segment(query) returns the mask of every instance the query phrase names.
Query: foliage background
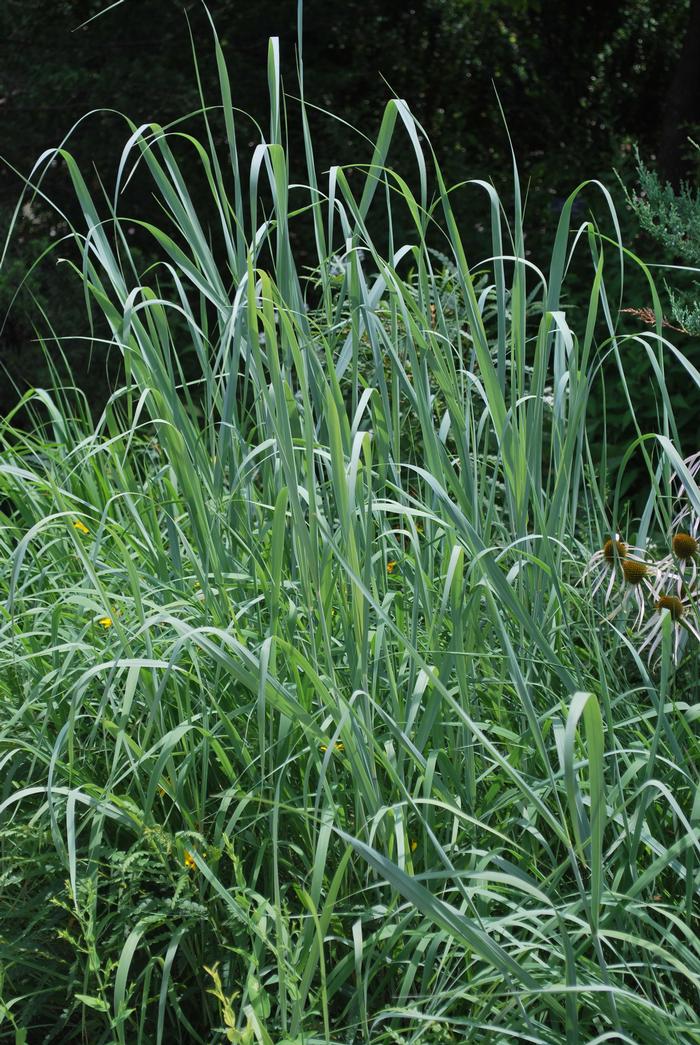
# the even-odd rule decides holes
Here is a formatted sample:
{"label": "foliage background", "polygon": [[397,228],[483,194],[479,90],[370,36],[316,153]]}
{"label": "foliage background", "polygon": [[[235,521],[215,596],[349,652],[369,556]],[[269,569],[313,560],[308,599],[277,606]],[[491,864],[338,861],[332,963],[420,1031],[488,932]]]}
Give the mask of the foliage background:
{"label": "foliage background", "polygon": [[[492,179],[507,205],[512,185],[509,144],[496,96],[498,92],[527,189],[527,253],[535,262],[552,233],[565,197],[582,179],[599,177],[613,193],[626,222],[625,244],[649,261],[678,261],[639,231],[614,172],[630,187],[635,183],[634,143],[652,167],[661,149],[665,175],[676,181],[682,173],[693,177],[698,155],[686,150],[686,135],[700,118],[700,78],[691,67],[700,68],[697,0],[626,0],[616,3],[539,0],[382,0],[372,5],[353,0],[335,6],[309,0],[304,4],[304,58],[307,98],[342,119],[317,112],[312,127],[319,166],[370,160],[369,145],[353,127],[372,136],[380,109],[393,92],[406,99],[428,135],[450,185],[473,177]],[[0,231],[8,227],[25,177],[42,151],[55,145],[90,110],[71,138],[70,147],[83,167],[92,168],[91,191],[111,185],[127,129],[119,115],[165,124],[199,108],[190,39],[207,39],[206,12],[198,0],[129,0],[110,9],[105,0],[7,0],[0,8],[0,122],[4,163],[0,168]],[[81,289],[55,251],[25,280],[30,265],[67,230],[38,199],[25,212],[4,264],[0,289],[0,359],[7,377],[0,385],[0,411],[7,412],[17,400],[17,389],[51,382],[38,334],[47,335],[43,312],[95,407],[104,402],[119,363],[89,338]],[[279,35],[290,116],[290,155],[304,178],[300,120],[295,119],[297,0],[268,0],[238,4],[214,0],[209,4],[231,71],[235,105],[260,121],[265,107],[265,57],[268,37]],[[487,219],[479,195],[461,192],[456,207],[467,247],[476,252]],[[621,456],[629,436],[622,413],[616,423],[614,404],[622,398],[613,373],[606,388],[611,409],[607,434],[612,464]],[[151,191],[133,182],[127,203],[136,219],[156,217]],[[74,204],[65,172],[58,167],[45,189],[75,219]],[[656,411],[641,353],[637,366],[640,418],[650,422]],[[693,434],[692,404],[683,405],[684,387],[670,377],[681,433]],[[627,289],[627,305],[642,308],[651,305],[642,277]],[[214,62],[201,68],[204,96],[216,100]],[[680,114],[674,98],[681,68],[692,71],[682,88],[687,112]],[[196,199],[196,164],[184,154],[179,158]],[[247,143],[251,153],[260,136],[249,120]],[[602,412],[590,422],[602,440]],[[682,346],[697,365],[697,345]],[[640,329],[639,320],[629,319],[628,330]],[[588,217],[583,202],[574,217]],[[183,128],[200,131],[195,118]],[[569,306],[576,308],[575,281]],[[401,169],[400,154],[391,159]]]}
{"label": "foliage background", "polygon": [[[477,174],[497,181],[491,227],[469,189],[441,195],[446,261],[437,265],[421,219],[404,231],[411,190],[363,169],[367,140],[316,112],[317,167],[347,159],[355,171],[339,179],[339,218],[312,254],[295,213],[331,226],[324,202],[288,182],[304,178],[295,116],[291,8],[241,13],[238,36],[220,14],[239,102],[261,111],[263,48],[248,68],[231,43],[279,31],[285,41],[292,172],[287,169],[276,48],[269,53],[269,197],[222,176],[204,197],[185,137],[145,130],[131,142],[144,158],[112,221],[109,192],[127,129],[116,114],[96,114],[69,142],[87,176],[56,166],[44,188],[65,210],[58,221],[34,198],[2,267],[8,295],[44,244],[61,244],[31,276],[31,293],[10,314],[16,379],[54,381],[28,354],[36,326],[74,339],[46,342],[48,368],[63,344],[82,383],[101,375],[109,338],[124,356],[128,380],[98,419],[71,389],[28,392],[24,410],[0,424],[0,1007],[0,1040],[167,1043],[401,1042],[531,1040],[556,1045],[616,1039],[698,1045],[698,714],[697,540],[678,525],[700,535],[700,454],[683,464],[678,450],[696,449],[691,404],[665,394],[694,346],[662,347],[622,305],[647,306],[643,267],[628,257],[625,297],[617,298],[614,207],[597,234],[587,218],[598,188],[567,189],[597,172],[625,206],[612,166],[629,182],[629,128],[613,122],[647,80],[609,95],[617,56],[647,33],[667,74],[673,127],[662,94],[643,151],[679,168],[668,145],[680,123],[678,84],[689,36],[632,19],[579,58],[597,30],[536,5],[411,8],[381,25],[357,8],[310,22],[316,71],[306,88],[375,135],[382,104],[364,110],[385,57],[446,162],[449,182]],[[127,3],[115,10],[137,43],[125,108],[138,120],[168,120],[197,105],[183,60],[182,11]],[[76,115],[90,104],[89,69],[110,104],[119,82],[101,78],[120,37],[105,37],[106,16],[73,36],[90,43],[93,64],[69,62]],[[628,424],[637,432],[646,469],[646,506],[637,522],[606,473]],[[494,73],[529,183],[525,247],[519,195],[511,202]],[[392,148],[414,124],[399,103],[386,106],[375,153],[405,173],[423,160]],[[65,263],[64,223],[91,229],[76,260],[98,324],[92,332]],[[230,98],[224,61],[214,91],[200,7],[190,11],[207,98]],[[57,47],[32,67],[30,32],[14,51],[17,82],[59,67]],[[259,132],[240,119],[241,151],[218,149],[228,170],[245,169]],[[596,69],[594,111],[560,98]],[[40,26],[55,37],[95,9],[71,6]],[[391,228],[415,248],[409,269],[383,240]],[[464,51],[479,71],[468,120]],[[523,251],[547,274],[547,295],[538,297]],[[603,387],[614,438],[597,438]],[[325,100],[326,85],[346,76],[345,94]],[[17,127],[15,167],[32,145]],[[173,68],[158,98],[158,60]],[[573,226],[587,223],[570,266]],[[700,375],[688,365],[685,380],[696,398]],[[514,243],[515,259],[483,272]],[[150,245],[136,219],[154,215]],[[513,59],[518,40],[527,41],[533,57]],[[366,52],[338,55],[359,35]],[[47,111],[63,97],[43,84]],[[634,215],[628,212],[621,238],[631,243]],[[452,200],[471,253],[466,262]],[[178,126],[203,134],[196,115]]]}

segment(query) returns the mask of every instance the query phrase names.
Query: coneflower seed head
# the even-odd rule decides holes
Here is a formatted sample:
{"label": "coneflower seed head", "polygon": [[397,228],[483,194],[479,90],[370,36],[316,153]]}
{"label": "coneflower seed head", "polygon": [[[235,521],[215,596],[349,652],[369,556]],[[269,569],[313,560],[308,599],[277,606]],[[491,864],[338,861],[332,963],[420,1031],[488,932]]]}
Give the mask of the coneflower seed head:
{"label": "coneflower seed head", "polygon": [[623,574],[626,581],[631,585],[635,585],[640,584],[648,572],[648,568],[645,564],[635,560],[623,559],[622,565]]}
{"label": "coneflower seed head", "polygon": [[656,609],[660,614],[665,608],[669,611],[672,618],[675,622],[683,616],[683,605],[681,599],[675,596],[665,595],[660,597],[656,605]]}
{"label": "coneflower seed head", "polygon": [[616,551],[618,556],[621,560],[626,555],[627,547],[622,541],[610,539],[605,542],[602,550],[606,560],[611,566],[615,560],[615,553]]}
{"label": "coneflower seed head", "polygon": [[673,536],[672,543],[673,550],[678,559],[683,560],[690,559],[698,550],[698,541],[688,533],[678,533]]}

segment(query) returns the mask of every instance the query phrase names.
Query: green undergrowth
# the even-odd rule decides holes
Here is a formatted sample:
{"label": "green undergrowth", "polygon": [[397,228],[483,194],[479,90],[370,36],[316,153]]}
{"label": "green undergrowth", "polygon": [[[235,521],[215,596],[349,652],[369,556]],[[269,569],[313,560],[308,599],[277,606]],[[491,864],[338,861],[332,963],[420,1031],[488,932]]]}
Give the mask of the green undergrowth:
{"label": "green undergrowth", "polygon": [[[682,367],[696,393],[700,380],[659,326],[640,336],[618,336],[619,301],[607,297],[605,275],[644,265],[620,246],[615,211],[601,184],[579,185],[566,202],[549,258],[525,260],[523,215],[515,167],[515,210],[507,216],[486,181],[447,188],[421,128],[398,98],[385,107],[369,167],[316,171],[305,103],[287,105],[306,128],[306,184],[289,184],[284,100],[275,40],[269,50],[270,122],[251,158],[241,158],[226,66],[214,40],[221,90],[215,114],[203,98],[199,138],[171,127],[127,125],[115,185],[94,190],[64,147],[39,159],[26,192],[41,191],[43,171],[57,159],[70,177],[85,220],[70,236],[89,318],[123,357],[126,379],[98,418],[66,381],[28,393],[2,426],[0,616],[0,1040],[23,1042],[211,1043],[672,1042],[699,1042],[697,644],[672,642],[681,623],[664,612],[659,657],[648,664],[622,587],[593,595],[582,573],[591,555],[618,531],[630,545],[663,549],[670,535],[676,472],[691,513],[700,512],[700,495],[677,438],[665,374]],[[654,428],[641,430],[615,473],[589,449],[586,407],[612,372],[635,425],[635,387],[624,380],[627,355],[645,359],[659,407]],[[147,229],[160,262],[142,272],[132,254],[119,195],[136,166],[163,207],[162,223]],[[466,259],[451,208],[455,192],[481,195],[485,215],[484,258]],[[642,517],[633,519],[620,497],[626,465],[636,453],[645,464],[649,494]],[[589,272],[589,304],[572,319],[562,305],[572,258]],[[195,203],[179,173],[178,155],[196,151],[210,196]],[[609,205],[607,228],[570,222],[574,201],[597,194]],[[298,223],[312,223],[318,253],[314,268],[297,266],[294,245]],[[401,174],[391,168],[392,142],[401,135],[410,142],[416,167]],[[397,212],[414,224],[411,239],[393,241]],[[58,376],[60,339],[45,344]],[[378,249],[369,228],[381,228],[389,249]],[[223,143],[210,129],[223,112]]]}

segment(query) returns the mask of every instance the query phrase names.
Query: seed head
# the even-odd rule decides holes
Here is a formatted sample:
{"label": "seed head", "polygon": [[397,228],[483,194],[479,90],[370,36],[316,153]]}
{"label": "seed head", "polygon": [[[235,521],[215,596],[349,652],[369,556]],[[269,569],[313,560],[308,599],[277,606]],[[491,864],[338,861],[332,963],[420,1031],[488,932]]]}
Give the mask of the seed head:
{"label": "seed head", "polygon": [[683,616],[683,605],[681,599],[675,596],[669,595],[660,596],[660,598],[656,604],[656,608],[659,615],[665,608],[669,611],[672,618],[675,622]]}
{"label": "seed head", "polygon": [[615,560],[615,551],[620,559],[623,559],[627,552],[627,547],[625,543],[619,540],[608,539],[605,543],[602,550],[605,558],[609,565],[613,565]]}
{"label": "seed head", "polygon": [[622,564],[623,575],[628,584],[633,585],[641,584],[642,580],[649,573],[648,568],[645,564],[635,560],[623,559]]}
{"label": "seed head", "polygon": [[672,541],[673,550],[678,559],[683,560],[689,560],[695,555],[699,548],[698,541],[690,534],[681,532],[674,535]]}

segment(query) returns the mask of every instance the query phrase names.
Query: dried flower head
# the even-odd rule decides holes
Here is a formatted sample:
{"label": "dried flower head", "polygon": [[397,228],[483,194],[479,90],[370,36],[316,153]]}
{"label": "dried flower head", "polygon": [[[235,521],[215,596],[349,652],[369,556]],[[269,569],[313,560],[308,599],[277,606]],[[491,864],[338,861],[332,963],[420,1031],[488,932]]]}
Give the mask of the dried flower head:
{"label": "dried flower head", "polygon": [[628,551],[626,544],[620,540],[611,538],[606,541],[602,549],[603,556],[610,565],[614,564],[616,556],[620,559],[624,559]]}
{"label": "dried flower head", "polygon": [[678,621],[683,616],[684,610],[682,599],[676,596],[670,595],[662,595],[656,603],[656,609],[659,614],[664,610],[668,610],[673,620]]}
{"label": "dried flower head", "polygon": [[615,582],[616,577],[620,577],[619,567],[626,561],[633,561],[633,554],[642,550],[630,547],[626,542],[621,540],[620,534],[616,534],[605,541],[602,547],[591,556],[583,574],[583,578],[592,577],[591,595],[595,595],[606,582],[605,603],[609,602]]}
{"label": "dried flower head", "polygon": [[697,553],[700,546],[698,540],[689,533],[679,532],[672,537],[672,545],[673,551],[677,558],[684,561],[690,559]]}
{"label": "dried flower head", "polygon": [[685,590],[695,585],[698,573],[698,552],[700,552],[700,519],[691,517],[689,509],[680,521],[686,524],[682,530],[676,530],[671,539],[671,552],[658,564],[661,571],[673,577],[677,590],[678,595],[682,595]]}
{"label": "dried flower head", "polygon": [[661,644],[663,636],[663,617],[668,613],[672,622],[672,656],[674,665],[679,663],[689,635],[700,643],[700,631],[697,620],[693,621],[693,608],[688,596],[682,597],[668,593],[658,596],[655,605],[656,612],[645,627],[646,636],[639,649],[640,653],[648,649],[648,661],[650,662]]}
{"label": "dried flower head", "polygon": [[[657,316],[653,309],[646,307],[629,307],[620,310],[620,312],[630,314],[639,319],[642,323],[652,326],[656,324],[657,320]],[[662,327],[678,332],[687,334],[689,332],[683,327],[678,327],[671,324],[665,317],[661,316],[660,320]]]}
{"label": "dried flower head", "polygon": [[624,558],[621,564],[622,571],[625,583],[625,591],[619,609],[623,609],[631,600],[636,606],[637,612],[633,626],[636,628],[640,626],[644,618],[646,606],[645,599],[646,593],[655,599],[657,594],[652,579],[656,573],[656,568],[638,559]]}
{"label": "dried flower head", "polygon": [[646,564],[640,561],[631,559],[623,559],[621,565],[624,578],[627,584],[635,586],[642,584],[643,580],[649,575],[651,568]]}

